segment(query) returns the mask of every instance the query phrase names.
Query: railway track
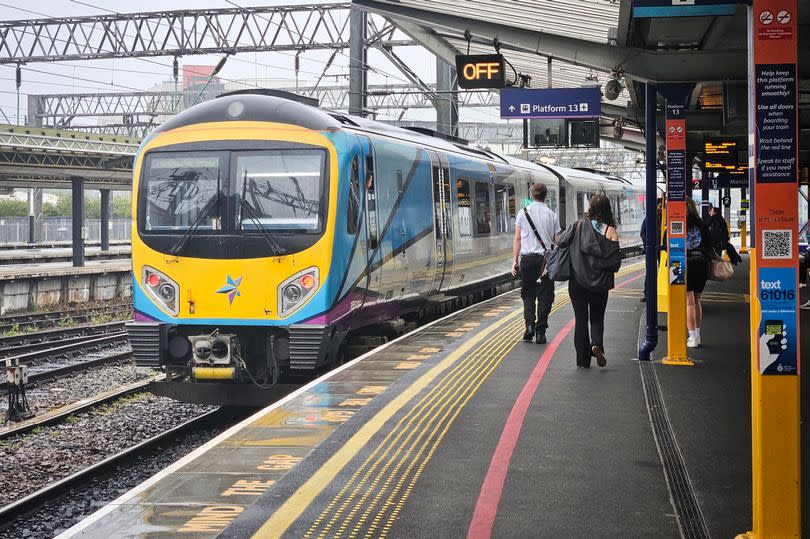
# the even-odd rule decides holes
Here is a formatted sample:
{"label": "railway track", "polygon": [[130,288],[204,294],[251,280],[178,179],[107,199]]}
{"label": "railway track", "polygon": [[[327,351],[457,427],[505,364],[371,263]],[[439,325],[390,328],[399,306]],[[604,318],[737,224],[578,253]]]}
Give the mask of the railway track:
{"label": "railway track", "polygon": [[29,333],[14,335],[0,336],[0,358],[9,357],[51,348],[57,345],[66,345],[89,340],[99,336],[125,332],[124,321],[117,321],[102,324],[77,326],[68,328],[58,328]]}
{"label": "railway track", "polygon": [[35,330],[42,329],[66,323],[72,325],[90,322],[92,318],[99,316],[111,316],[117,318],[124,316],[128,317],[132,307],[131,303],[119,303],[121,304],[100,305],[89,307],[12,315],[0,316],[0,335],[13,332],[16,337],[20,331],[25,332],[29,327],[31,332]]}
{"label": "railway track", "polygon": [[43,508],[48,504],[56,501],[82,485],[106,476],[110,476],[120,468],[135,467],[155,453],[158,447],[181,439],[195,430],[209,428],[233,419],[227,411],[218,409],[203,414],[134,445],[53,483],[5,506],[0,509],[0,531],[9,527],[18,519]]}
{"label": "railway track", "polygon": [[125,360],[131,356],[131,352],[127,350],[88,359],[86,355],[100,352],[107,348],[118,347],[127,344],[127,334],[123,330],[101,336],[79,337],[67,343],[59,342],[55,347],[53,342],[45,343],[37,350],[15,355],[3,357],[0,362],[8,364],[21,364],[29,366],[29,384],[32,384],[96,366],[113,363]]}
{"label": "railway track", "polygon": [[[66,419],[67,417],[87,411],[97,406],[110,403],[122,398],[146,391],[150,382],[163,379],[163,375],[157,375],[141,381],[126,385],[113,391],[103,393],[60,408],[8,427],[0,428],[0,440],[30,432],[35,429],[57,423]],[[4,521],[0,515],[0,522]]]}

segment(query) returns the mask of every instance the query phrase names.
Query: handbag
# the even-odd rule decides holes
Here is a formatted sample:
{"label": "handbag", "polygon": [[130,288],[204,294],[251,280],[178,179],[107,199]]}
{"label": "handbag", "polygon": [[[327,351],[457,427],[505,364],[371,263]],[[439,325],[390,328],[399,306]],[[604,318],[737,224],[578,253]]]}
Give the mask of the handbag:
{"label": "handbag", "polygon": [[549,277],[554,281],[568,281],[571,277],[570,244],[570,235],[576,233],[580,221],[568,227],[559,239],[555,249],[548,253],[547,258],[547,265]]}
{"label": "handbag", "polygon": [[715,281],[722,282],[726,281],[732,277],[734,273],[734,268],[730,262],[719,258],[710,259],[709,275],[709,279]]}

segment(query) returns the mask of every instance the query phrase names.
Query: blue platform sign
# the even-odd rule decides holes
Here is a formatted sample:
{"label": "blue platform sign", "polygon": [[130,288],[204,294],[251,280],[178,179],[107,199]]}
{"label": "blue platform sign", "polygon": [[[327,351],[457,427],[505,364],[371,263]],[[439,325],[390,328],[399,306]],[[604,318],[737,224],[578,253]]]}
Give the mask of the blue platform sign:
{"label": "blue platform sign", "polygon": [[748,2],[745,0],[632,0],[632,17],[638,18],[678,17],[697,16],[713,16],[734,15],[736,9],[735,4]]}
{"label": "blue platform sign", "polygon": [[503,88],[500,93],[500,106],[501,118],[521,119],[568,118],[578,119],[599,117],[601,113],[601,91],[596,87],[573,88],[528,89],[520,88]]}

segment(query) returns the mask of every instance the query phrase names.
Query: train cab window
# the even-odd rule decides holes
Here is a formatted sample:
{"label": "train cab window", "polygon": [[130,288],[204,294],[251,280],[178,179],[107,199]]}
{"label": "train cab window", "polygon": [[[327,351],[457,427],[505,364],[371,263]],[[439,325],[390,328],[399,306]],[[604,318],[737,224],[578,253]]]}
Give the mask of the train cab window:
{"label": "train cab window", "polygon": [[477,235],[490,235],[492,228],[492,222],[490,199],[490,191],[489,184],[484,182],[475,182],[475,205],[476,227]]}
{"label": "train cab window", "polygon": [[462,237],[468,237],[472,236],[472,206],[471,202],[469,181],[460,179],[456,181],[457,193],[457,199],[459,226],[459,235]]}
{"label": "train cab window", "polygon": [[350,180],[349,184],[348,197],[347,228],[347,233],[353,235],[358,233],[358,224],[360,200],[359,171],[359,166],[358,157],[354,156],[351,165]]}
{"label": "train cab window", "polygon": [[510,220],[514,215],[514,211],[510,216],[509,210],[510,206],[510,189],[511,191],[511,201],[514,202],[514,188],[503,185],[496,184],[494,188],[495,194],[495,231],[498,233],[507,233],[514,229],[514,221]]}
{"label": "train cab window", "polygon": [[240,204],[237,208],[237,223],[239,229],[249,231],[262,229],[320,232],[322,227],[321,210],[324,176],[325,152],[318,150],[284,150],[235,155],[235,172],[236,188],[240,194]]}
{"label": "train cab window", "polygon": [[144,213],[143,218],[143,229],[150,232],[175,233],[194,227],[200,232],[220,230],[223,204],[219,203],[223,184],[222,165],[226,156],[208,153],[196,155],[189,152],[182,153],[156,152],[146,156],[140,194]]}

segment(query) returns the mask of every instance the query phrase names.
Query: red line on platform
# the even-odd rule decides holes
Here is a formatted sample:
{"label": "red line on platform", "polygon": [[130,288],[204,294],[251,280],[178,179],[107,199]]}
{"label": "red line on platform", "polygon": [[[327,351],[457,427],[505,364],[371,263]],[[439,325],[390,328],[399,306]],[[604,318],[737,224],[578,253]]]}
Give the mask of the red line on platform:
{"label": "red line on platform", "polygon": [[[572,318],[557,334],[542,354],[515,402],[507,419],[483,483],[467,535],[467,539],[487,539],[491,537],[492,530],[512,455],[521,431],[526,414],[539,384],[560,345],[574,327],[576,321]],[[643,273],[614,286],[618,289],[645,276]]]}

